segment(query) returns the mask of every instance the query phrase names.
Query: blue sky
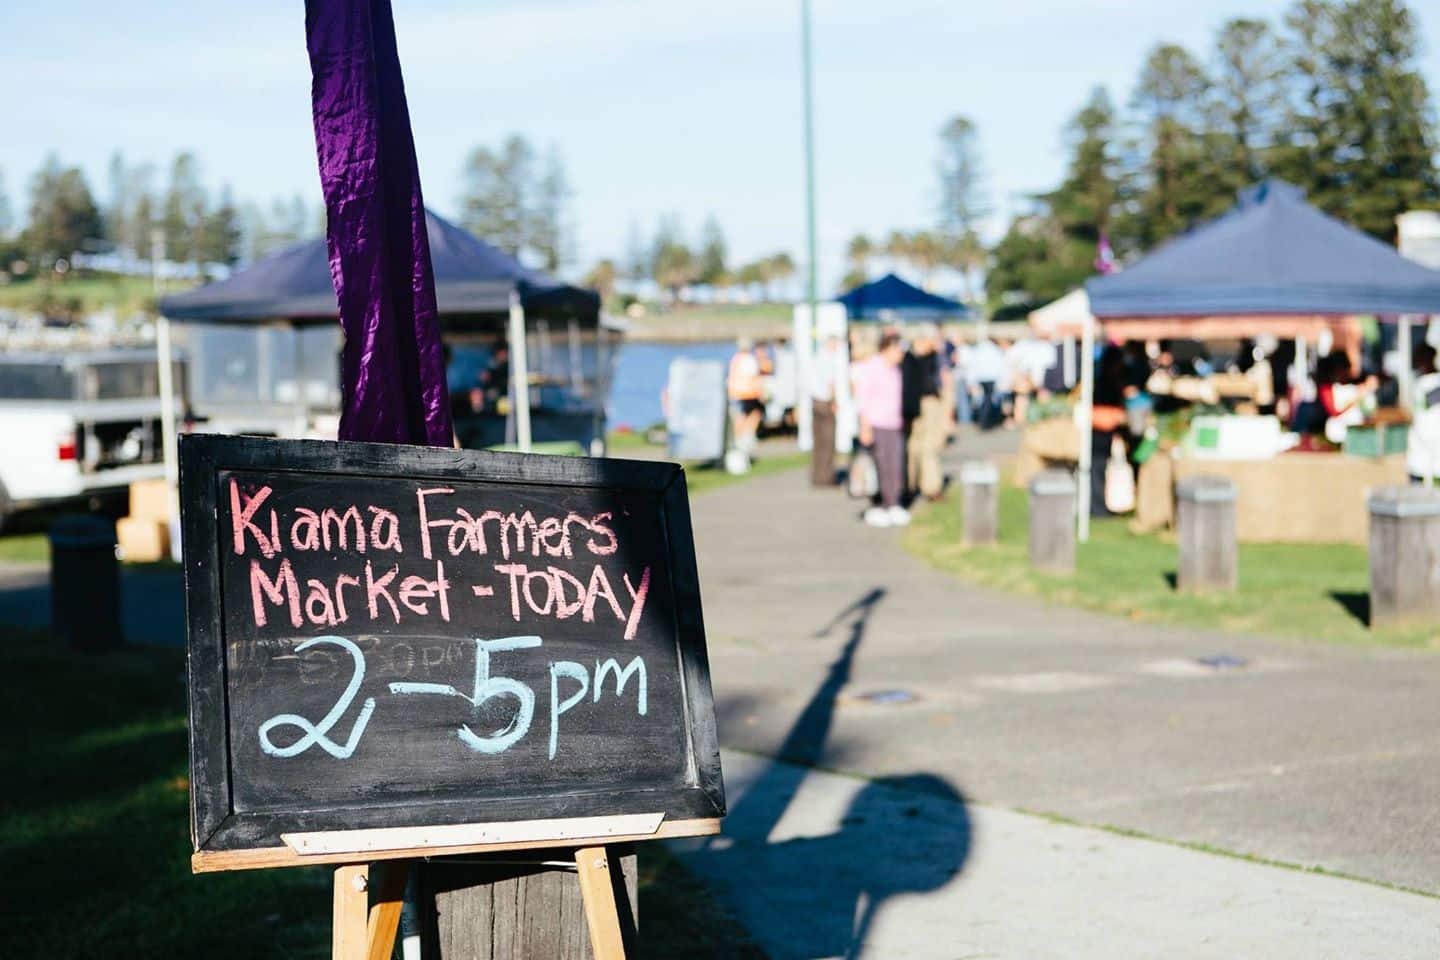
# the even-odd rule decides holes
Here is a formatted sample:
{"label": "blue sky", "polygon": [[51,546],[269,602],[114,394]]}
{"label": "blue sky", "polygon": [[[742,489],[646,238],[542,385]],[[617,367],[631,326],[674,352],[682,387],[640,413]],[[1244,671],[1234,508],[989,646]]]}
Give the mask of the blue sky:
{"label": "blue sky", "polygon": [[[572,179],[580,261],[622,253],[631,220],[650,230],[660,213],[677,212],[691,232],[713,211],[725,226],[734,255],[743,259],[778,249],[803,251],[803,190],[800,130],[798,0],[491,0],[392,0],[427,203],[444,214],[456,209],[465,152],[514,131],[561,150]],[[936,131],[958,111],[976,120],[996,210],[992,234],[1026,193],[1050,188],[1063,170],[1061,127],[1097,83],[1123,103],[1145,53],[1156,42],[1171,40],[1205,53],[1216,25],[1235,15],[1277,18],[1289,4],[1278,0],[1009,0],[814,0],[821,265],[827,287],[838,275],[844,243],[855,232],[921,227],[933,220]],[[85,167],[97,192],[104,190],[107,157],[118,147],[129,161],[166,162],[180,148],[198,152],[209,184],[230,183],[239,196],[263,200],[299,191],[318,204],[301,0],[184,4],[154,0],[68,0],[64,3],[0,2],[0,165],[12,204],[21,205],[24,183],[50,150]],[[1440,13],[1414,1],[1424,39],[1423,67],[1433,91],[1440,91]]]}

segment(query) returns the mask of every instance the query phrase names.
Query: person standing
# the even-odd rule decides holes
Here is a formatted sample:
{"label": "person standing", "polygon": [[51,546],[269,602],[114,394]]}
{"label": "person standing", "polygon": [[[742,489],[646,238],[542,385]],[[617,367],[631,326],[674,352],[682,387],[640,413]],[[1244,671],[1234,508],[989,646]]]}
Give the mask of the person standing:
{"label": "person standing", "polygon": [[955,417],[957,425],[970,424],[974,418],[974,411],[971,391],[973,387],[970,367],[972,348],[961,335],[956,334],[952,342],[952,366],[951,373],[955,396]]}
{"label": "person standing", "polygon": [[987,337],[981,337],[971,349],[967,358],[967,373],[971,381],[979,387],[980,395],[976,416],[977,426],[982,430],[991,430],[1003,420],[1003,412],[997,395],[1005,371],[1004,355],[995,342]]}
{"label": "person standing", "polygon": [[938,498],[944,485],[939,459],[945,440],[947,418],[942,399],[942,375],[937,344],[938,331],[929,325],[917,329],[910,351],[905,354],[902,364],[902,411],[905,423],[907,492],[934,500]]}
{"label": "person standing", "polygon": [[742,337],[737,342],[737,349],[730,361],[727,380],[727,387],[732,406],[734,447],[748,459],[754,451],[759,427],[763,413],[763,383],[761,366],[753,341]]}
{"label": "person standing", "polygon": [[1103,350],[1097,363],[1093,387],[1091,414],[1090,503],[1089,510],[1091,517],[1103,517],[1112,515],[1105,502],[1106,473],[1114,441],[1126,422],[1124,387],[1124,357],[1119,347],[1109,344]]}
{"label": "person standing", "polygon": [[1412,483],[1433,486],[1440,475],[1440,374],[1436,368],[1436,350],[1427,343],[1415,348],[1415,378],[1412,390],[1412,423],[1408,434],[1407,449],[1407,469]]}
{"label": "person standing", "polygon": [[841,361],[838,338],[832,335],[824,339],[814,357],[811,372],[812,430],[812,485],[816,487],[832,487],[835,483],[835,455],[837,395],[836,390]]}
{"label": "person standing", "polygon": [[884,527],[908,524],[910,515],[900,503],[905,471],[902,405],[902,377],[900,365],[904,356],[904,348],[897,333],[887,332],[881,336],[877,353],[855,369],[855,401],[859,419],[859,442],[872,450],[878,476],[880,503],[864,512],[864,521],[871,526]]}

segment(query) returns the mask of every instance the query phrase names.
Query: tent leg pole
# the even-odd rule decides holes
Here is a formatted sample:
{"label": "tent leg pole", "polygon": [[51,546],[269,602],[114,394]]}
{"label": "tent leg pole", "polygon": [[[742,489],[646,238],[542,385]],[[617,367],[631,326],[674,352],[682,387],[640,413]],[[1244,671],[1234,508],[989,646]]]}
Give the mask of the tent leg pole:
{"label": "tent leg pole", "polygon": [[1411,409],[1413,398],[1412,319],[1410,315],[1401,315],[1398,322],[1397,341],[1400,369],[1397,376],[1400,408],[1407,410]]}
{"label": "tent leg pole", "polygon": [[810,452],[813,446],[812,397],[813,370],[817,354],[817,338],[813,336],[815,329],[815,319],[812,304],[796,304],[793,309],[791,342],[796,368],[796,385],[795,410],[797,421],[797,445],[801,451]]}
{"label": "tent leg pole", "polygon": [[309,418],[307,385],[304,374],[304,354],[303,334],[301,329],[295,327],[290,331],[293,338],[293,362],[296,393],[297,435],[302,438],[309,435]]}
{"label": "tent leg pole", "polygon": [[1077,465],[1076,529],[1078,543],[1088,542],[1090,522],[1091,476],[1091,456],[1093,425],[1092,414],[1094,379],[1094,324],[1087,324],[1084,328],[1081,341],[1080,368],[1081,398],[1076,413],[1080,437]]}
{"label": "tent leg pole", "polygon": [[525,314],[517,292],[512,291],[510,297],[509,320],[509,339],[511,359],[510,377],[513,413],[515,418],[518,448],[523,452],[530,452],[532,444],[531,433],[529,382]]}
{"label": "tent leg pole", "polygon": [[161,426],[162,456],[166,481],[172,491],[172,497],[178,483],[177,433],[173,368],[174,360],[169,320],[163,315],[158,315],[156,323],[156,339],[158,370],[158,383],[161,396]]}

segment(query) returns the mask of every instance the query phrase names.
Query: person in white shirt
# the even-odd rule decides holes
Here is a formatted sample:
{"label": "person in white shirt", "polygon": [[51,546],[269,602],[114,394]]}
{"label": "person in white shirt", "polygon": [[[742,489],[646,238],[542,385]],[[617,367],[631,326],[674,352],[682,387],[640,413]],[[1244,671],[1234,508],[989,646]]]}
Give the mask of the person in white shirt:
{"label": "person in white shirt", "polygon": [[976,418],[978,426],[983,430],[991,429],[1004,418],[999,406],[997,394],[1008,379],[1003,351],[989,338],[981,338],[971,349],[967,358],[967,370],[970,381],[978,386],[981,394]]}
{"label": "person in white shirt", "polygon": [[1406,460],[1411,482],[1433,485],[1440,476],[1440,372],[1436,372],[1436,349],[1426,344],[1415,349],[1416,375],[1412,390],[1412,421],[1408,435]]}

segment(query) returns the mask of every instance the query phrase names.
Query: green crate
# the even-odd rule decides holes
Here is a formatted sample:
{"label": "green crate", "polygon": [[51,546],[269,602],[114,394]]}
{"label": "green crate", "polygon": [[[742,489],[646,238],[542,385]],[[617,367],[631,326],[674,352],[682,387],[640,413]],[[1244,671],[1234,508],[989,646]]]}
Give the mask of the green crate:
{"label": "green crate", "polygon": [[1408,445],[1409,424],[1396,424],[1384,428],[1383,441],[1383,450],[1385,455],[1402,454],[1406,452]]}
{"label": "green crate", "polygon": [[1381,456],[1383,448],[1382,428],[1374,427],[1350,426],[1346,432],[1343,444],[1343,450],[1345,454],[1358,457],[1373,458]]}

